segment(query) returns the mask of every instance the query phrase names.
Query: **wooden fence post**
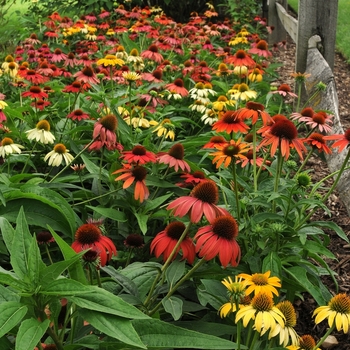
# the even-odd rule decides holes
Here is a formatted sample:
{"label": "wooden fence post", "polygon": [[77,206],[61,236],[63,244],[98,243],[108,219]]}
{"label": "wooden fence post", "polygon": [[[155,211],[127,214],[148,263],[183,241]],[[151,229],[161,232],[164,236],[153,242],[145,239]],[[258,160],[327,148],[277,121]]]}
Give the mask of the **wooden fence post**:
{"label": "wooden fence post", "polygon": [[304,73],[306,69],[309,40],[312,36],[317,35],[320,37],[321,41],[318,46],[318,48],[332,70],[334,67],[334,59],[336,32],[338,5],[338,0],[327,1],[319,0],[299,0],[298,15],[298,32],[296,56],[296,72]]}
{"label": "wooden fence post", "polygon": [[287,8],[287,0],[269,0],[268,3],[268,26],[272,26],[274,28],[268,39],[270,45],[286,40],[287,34],[285,29],[278,16],[277,11],[276,4],[277,2],[281,4],[284,8]]}

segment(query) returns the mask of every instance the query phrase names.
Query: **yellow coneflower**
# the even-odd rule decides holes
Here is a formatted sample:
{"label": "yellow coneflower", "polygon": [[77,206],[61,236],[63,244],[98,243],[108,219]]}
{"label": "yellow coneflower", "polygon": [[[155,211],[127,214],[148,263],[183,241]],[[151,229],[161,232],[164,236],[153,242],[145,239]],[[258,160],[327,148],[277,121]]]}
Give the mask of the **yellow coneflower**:
{"label": "yellow coneflower", "polygon": [[106,67],[109,66],[114,66],[118,65],[121,66],[125,64],[125,62],[121,59],[115,56],[116,55],[107,54],[104,58],[100,59],[97,61],[97,65],[102,65]]}

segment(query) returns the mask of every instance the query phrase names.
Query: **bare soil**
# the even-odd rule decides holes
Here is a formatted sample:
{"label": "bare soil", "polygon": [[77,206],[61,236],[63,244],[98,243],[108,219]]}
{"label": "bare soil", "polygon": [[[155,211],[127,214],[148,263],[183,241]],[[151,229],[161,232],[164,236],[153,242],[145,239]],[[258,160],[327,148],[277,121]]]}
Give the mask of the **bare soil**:
{"label": "bare soil", "polygon": [[[333,232],[329,232],[331,240],[328,249],[335,255],[336,259],[327,261],[332,270],[337,273],[338,291],[331,278],[325,278],[324,283],[334,295],[340,292],[350,294],[350,245],[339,237]],[[350,127],[350,66],[342,55],[336,52],[335,57],[334,75],[336,84],[339,103],[339,114],[344,131]],[[295,306],[298,313],[298,321],[297,330],[299,335],[310,334],[317,340],[324,335],[328,326],[327,322],[323,322],[316,326],[312,318],[312,314],[317,305],[311,294],[304,294],[304,301],[297,302]],[[327,205],[331,212],[331,217],[322,211],[320,211],[312,218],[315,220],[329,220],[338,224],[350,239],[350,219],[348,212],[336,193],[329,198]],[[290,74],[294,73],[295,63],[295,56],[296,48],[294,42],[288,37],[286,49],[275,53],[276,61],[283,63],[282,67],[278,70],[281,82],[290,84],[293,88],[294,80]],[[307,166],[311,171],[313,181],[317,181],[329,174],[327,164],[318,158],[311,158]],[[337,333],[333,333],[337,343],[327,349],[346,350],[350,350],[350,334]]]}

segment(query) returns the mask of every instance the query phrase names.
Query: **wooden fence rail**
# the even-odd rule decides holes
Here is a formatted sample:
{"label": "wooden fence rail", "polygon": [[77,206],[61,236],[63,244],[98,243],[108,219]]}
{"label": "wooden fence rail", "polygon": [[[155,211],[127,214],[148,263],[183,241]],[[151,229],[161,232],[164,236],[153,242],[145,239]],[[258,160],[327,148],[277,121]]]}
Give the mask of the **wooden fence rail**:
{"label": "wooden fence rail", "polygon": [[[309,105],[316,110],[324,110],[328,111],[334,115],[333,134],[343,134],[344,132],[339,115],[338,100],[335,81],[333,73],[334,64],[336,31],[338,7],[338,0],[327,1],[319,0],[299,0],[298,13],[298,20],[287,13],[288,6],[286,0],[263,0],[264,6],[268,5],[268,24],[275,27],[269,39],[270,43],[276,43],[286,39],[287,32],[296,44],[296,49],[295,72],[311,74],[306,80],[304,93],[307,95],[303,98],[306,100],[315,93],[317,84],[320,82],[326,83],[326,90],[319,92],[317,98],[313,99]],[[350,215],[350,171],[345,171],[338,184],[337,189],[349,215]],[[338,154],[336,150],[332,154],[326,157],[327,163],[331,173],[339,170],[344,161],[346,155],[345,152]]]}

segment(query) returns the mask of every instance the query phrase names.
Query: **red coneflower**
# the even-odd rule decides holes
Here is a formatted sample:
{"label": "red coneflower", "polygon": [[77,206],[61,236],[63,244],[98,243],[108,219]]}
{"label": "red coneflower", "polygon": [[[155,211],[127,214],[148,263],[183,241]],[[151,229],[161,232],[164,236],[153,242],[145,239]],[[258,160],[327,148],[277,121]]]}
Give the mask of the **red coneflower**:
{"label": "red coneflower", "polygon": [[71,246],[76,253],[86,250],[90,248],[98,252],[101,259],[101,266],[105,266],[107,262],[111,260],[113,256],[117,256],[117,251],[115,246],[111,239],[103,235],[101,230],[96,225],[92,224],[82,224],[77,230],[75,234],[75,240]]}
{"label": "red coneflower", "polygon": [[49,244],[55,242],[55,240],[51,233],[48,231],[41,231],[37,233],[36,237],[38,244]]}
{"label": "red coneflower", "polygon": [[173,83],[169,83],[164,87],[170,91],[177,93],[175,94],[179,94],[183,97],[187,96],[189,94],[188,90],[184,87],[184,83],[182,79],[180,78],[176,78]]}
{"label": "red coneflower", "polygon": [[324,140],[336,140],[336,142],[330,147],[335,148],[339,147],[338,149],[338,153],[342,152],[342,151],[350,145],[350,129],[347,129],[344,134],[339,134],[327,136],[324,136]]}
{"label": "red coneflower", "polygon": [[256,62],[243,50],[237,50],[237,52],[232,56],[227,57],[226,60],[227,63],[232,64],[235,66],[245,66],[251,68],[255,66],[256,64]]}
{"label": "red coneflower", "polygon": [[324,135],[317,133],[312,133],[309,137],[305,139],[305,142],[311,146],[315,149],[318,149],[319,153],[324,152],[327,154],[331,154],[332,153],[331,149],[327,146],[326,141],[324,137]]}
{"label": "red coneflower", "polygon": [[78,81],[91,84],[97,84],[100,82],[93,70],[90,66],[86,66],[83,70],[78,72],[74,74],[74,76]]}
{"label": "red coneflower", "polygon": [[238,235],[238,225],[235,219],[230,215],[226,215],[224,216],[220,216],[211,221],[209,225],[203,227],[198,230],[194,238],[196,241],[195,249],[199,256],[208,261],[218,256],[221,264],[223,267],[227,267],[229,264],[233,267],[237,266],[241,257],[241,251],[236,239]]}
{"label": "red coneflower", "polygon": [[183,160],[184,154],[184,148],[182,144],[178,143],[171,147],[168,153],[162,153],[158,154],[158,161],[159,163],[168,164],[170,168],[171,167],[174,167],[175,171],[179,171],[179,167],[182,171],[184,171],[190,172],[191,171],[190,167],[187,162]]}
{"label": "red coneflower", "polygon": [[273,124],[268,131],[264,134],[264,138],[259,145],[259,149],[263,146],[271,144],[271,157],[275,154],[278,147],[280,147],[281,153],[283,157],[287,160],[290,154],[290,148],[295,148],[301,159],[303,159],[303,152],[307,151],[303,144],[303,140],[297,138],[298,133],[297,129],[293,122],[287,119],[282,119]]}
{"label": "red coneflower", "polygon": [[219,197],[217,185],[211,180],[200,182],[200,183],[194,187],[189,196],[185,196],[177,198],[168,205],[167,209],[172,210],[173,215],[176,216],[182,217],[189,213],[191,222],[196,223],[200,221],[203,215],[204,215],[210,223],[213,220],[218,216],[223,215],[228,215],[228,211],[224,209],[217,206],[218,198]]}
{"label": "red coneflower", "polygon": [[30,91],[23,92],[22,95],[24,97],[28,97],[41,99],[48,98],[48,94],[43,91],[39,86],[31,86],[29,90]]}
{"label": "red coneflower", "polygon": [[208,179],[204,173],[205,172],[199,171],[194,171],[192,174],[188,173],[186,173],[180,176],[180,177],[186,179],[181,183],[177,183],[176,185],[180,187],[192,188],[196,186],[196,185],[200,183],[208,180]]}
{"label": "red coneflower", "polygon": [[147,170],[145,167],[137,165],[133,166],[129,164],[123,164],[123,168],[116,171],[111,174],[115,174],[124,173],[117,177],[114,181],[124,180],[123,189],[125,189],[129,187],[135,182],[134,196],[135,200],[139,200],[141,203],[149,197],[149,191],[146,185],[145,181],[147,174]]}
{"label": "red coneflower", "polygon": [[131,233],[133,234],[129,234],[124,241],[124,245],[128,248],[132,248],[130,249],[137,248],[142,248],[144,245],[144,238],[142,235],[135,233]]}
{"label": "red coneflower", "polygon": [[[45,107],[49,106],[51,103],[48,101],[46,101],[42,99],[38,99],[31,103],[31,106],[36,108],[42,111],[43,109],[44,111]],[[1,122],[1,117],[0,120]]]}
{"label": "red coneflower", "polygon": [[112,114],[108,114],[102,118],[97,121],[94,126],[93,135],[93,139],[96,139],[89,148],[89,150],[100,150],[103,146],[110,150],[116,149],[116,135],[115,131],[117,126],[117,120],[116,116]]}
{"label": "red coneflower", "polygon": [[[150,249],[151,255],[154,251],[154,254],[157,258],[162,255],[164,263],[168,258],[175,247],[182,234],[185,232],[186,226],[181,222],[176,221],[169,224],[163,231],[159,232],[153,240],[151,244]],[[181,249],[182,252],[182,259],[186,259],[190,265],[192,264],[195,258],[195,247],[191,238],[187,235],[182,241],[176,252],[173,257],[174,260],[177,255]]]}
{"label": "red coneflower", "polygon": [[163,57],[158,51],[158,49],[156,45],[153,44],[149,46],[147,50],[146,50],[141,53],[141,57],[144,58],[154,61],[157,63],[161,63],[163,61]]}
{"label": "red coneflower", "polygon": [[74,120],[76,120],[80,121],[85,119],[89,119],[90,117],[89,115],[80,109],[76,109],[67,115],[67,118]]}
{"label": "red coneflower", "polygon": [[83,84],[79,81],[75,81],[71,84],[66,86],[65,87],[62,91],[62,92],[71,93],[79,93],[85,90],[88,90],[91,86],[87,83],[83,83]]}
{"label": "red coneflower", "polygon": [[28,70],[22,71],[21,76],[24,79],[34,84],[41,84],[46,82],[50,79],[49,78],[38,73],[34,70],[30,69],[26,69]]}
{"label": "red coneflower", "polygon": [[246,103],[246,107],[242,108],[237,111],[237,114],[243,119],[251,119],[251,121],[253,125],[261,118],[263,122],[263,125],[266,125],[271,122],[271,117],[268,113],[263,110],[266,108],[262,104],[255,102],[250,101]]}
{"label": "red coneflower", "polygon": [[218,132],[225,132],[229,134],[233,132],[235,133],[240,132],[246,134],[250,128],[247,124],[245,124],[243,120],[240,116],[238,112],[239,111],[233,111],[229,110],[231,111],[226,111],[220,118],[217,122],[214,123],[212,128]]}
{"label": "red coneflower", "polygon": [[121,156],[119,156],[130,164],[134,163],[135,164],[142,165],[149,162],[156,163],[157,159],[156,160],[156,156],[153,152],[147,151],[147,150],[144,146],[140,145],[135,145],[131,151],[123,151]]}

